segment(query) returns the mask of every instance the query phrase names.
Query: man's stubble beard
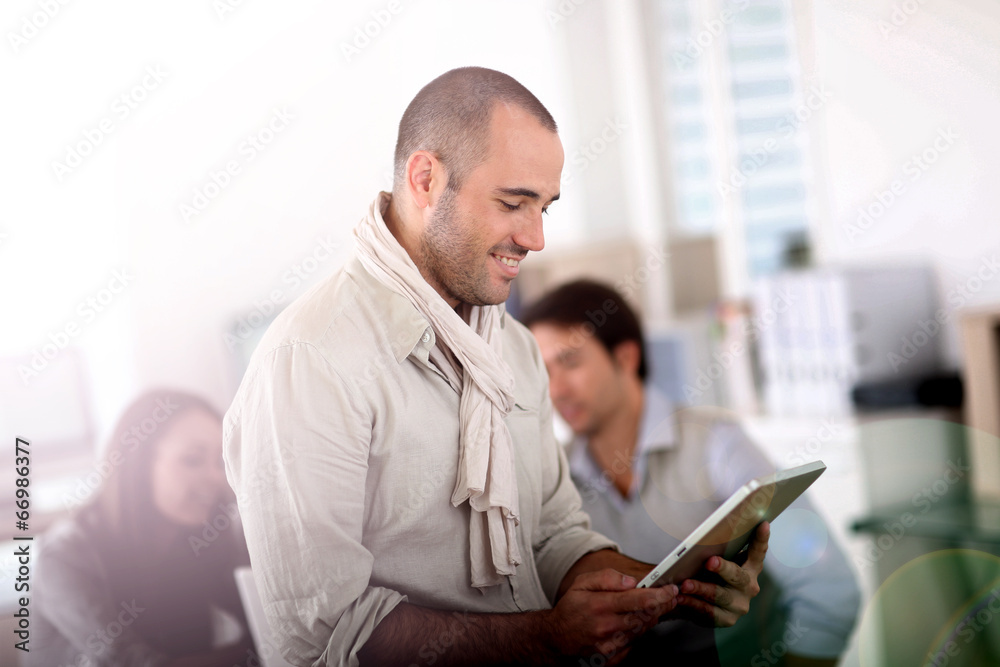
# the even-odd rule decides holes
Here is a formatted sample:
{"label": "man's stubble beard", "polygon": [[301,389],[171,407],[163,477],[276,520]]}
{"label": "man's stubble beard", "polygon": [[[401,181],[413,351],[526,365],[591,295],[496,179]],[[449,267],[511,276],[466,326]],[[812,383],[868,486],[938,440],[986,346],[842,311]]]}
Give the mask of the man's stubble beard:
{"label": "man's stubble beard", "polygon": [[507,300],[510,290],[510,281],[503,288],[495,288],[491,283],[488,267],[483,266],[484,258],[473,238],[467,237],[456,215],[455,192],[446,187],[420,240],[422,268],[426,278],[444,292],[446,296],[463,303],[480,306],[498,304]]}

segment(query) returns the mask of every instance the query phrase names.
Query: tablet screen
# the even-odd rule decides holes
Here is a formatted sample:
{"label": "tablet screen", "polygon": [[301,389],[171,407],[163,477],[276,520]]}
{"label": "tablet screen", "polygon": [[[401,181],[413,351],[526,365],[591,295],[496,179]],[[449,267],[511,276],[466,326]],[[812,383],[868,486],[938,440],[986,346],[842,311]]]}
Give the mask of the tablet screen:
{"label": "tablet screen", "polygon": [[809,487],[826,468],[821,460],[751,480],[739,489],[688,536],[639,583],[638,587],[660,586],[680,582],[697,574],[710,556],[717,555],[733,561],[748,545],[754,529],[763,521],[771,521]]}

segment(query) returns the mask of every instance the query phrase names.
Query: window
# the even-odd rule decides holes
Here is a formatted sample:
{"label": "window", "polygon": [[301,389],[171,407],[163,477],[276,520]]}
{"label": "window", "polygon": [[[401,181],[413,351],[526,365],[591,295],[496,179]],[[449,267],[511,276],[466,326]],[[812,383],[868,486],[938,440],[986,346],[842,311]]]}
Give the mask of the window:
{"label": "window", "polygon": [[790,0],[650,0],[658,77],[662,83],[661,126],[667,137],[669,189],[673,194],[674,208],[673,235],[688,236],[711,234],[719,237],[724,262],[735,267],[730,273],[728,292],[748,293],[751,280],[790,266],[808,245],[807,232],[811,221],[807,123],[826,98],[825,90],[805,89],[797,51],[794,19]]}

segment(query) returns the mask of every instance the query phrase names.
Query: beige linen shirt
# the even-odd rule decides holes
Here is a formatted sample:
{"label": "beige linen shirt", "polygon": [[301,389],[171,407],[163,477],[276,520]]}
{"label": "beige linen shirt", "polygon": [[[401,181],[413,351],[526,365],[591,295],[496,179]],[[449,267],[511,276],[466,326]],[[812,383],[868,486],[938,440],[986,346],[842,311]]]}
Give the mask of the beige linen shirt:
{"label": "beige linen shirt", "polygon": [[617,545],[591,530],[569,472],[565,455],[553,438],[546,372],[532,335],[509,315],[502,319],[503,357],[515,373],[514,409],[506,418],[513,442],[521,518],[516,534],[524,561],[504,583],[481,591],[470,586],[469,503],[454,508],[450,501],[458,465],[460,387],[456,385],[430,324],[406,299],[383,286],[352,256],[339,271],[292,303],[269,328],[255,352],[224,423],[224,448],[227,476],[237,495],[255,576],[267,616],[287,660],[297,665],[358,665],[357,653],[380,621],[401,601],[441,609],[475,612],[514,612],[550,608],[565,573],[585,553]]}

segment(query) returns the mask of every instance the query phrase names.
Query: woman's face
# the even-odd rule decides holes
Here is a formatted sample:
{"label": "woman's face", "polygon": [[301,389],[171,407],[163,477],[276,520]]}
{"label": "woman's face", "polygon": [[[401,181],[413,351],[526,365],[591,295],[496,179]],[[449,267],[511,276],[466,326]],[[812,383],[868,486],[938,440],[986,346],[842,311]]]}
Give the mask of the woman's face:
{"label": "woman's face", "polygon": [[191,409],[175,418],[157,445],[152,468],[152,489],[154,504],[159,511],[173,522],[184,525],[201,525],[209,521],[213,513],[223,511],[218,507],[227,486],[222,455],[222,424],[216,417],[201,409]]}

